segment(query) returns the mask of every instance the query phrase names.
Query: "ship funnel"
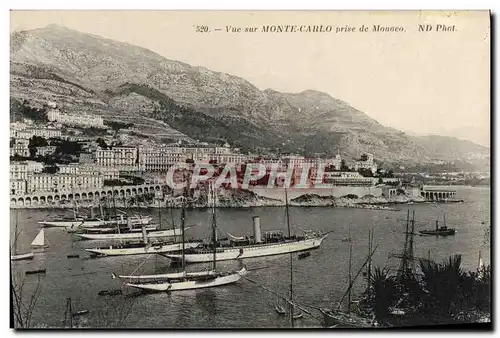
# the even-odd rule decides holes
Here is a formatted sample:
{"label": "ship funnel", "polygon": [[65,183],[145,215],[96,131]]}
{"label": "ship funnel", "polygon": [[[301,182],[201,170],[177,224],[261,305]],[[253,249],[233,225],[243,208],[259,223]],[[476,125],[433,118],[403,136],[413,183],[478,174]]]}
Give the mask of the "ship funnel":
{"label": "ship funnel", "polygon": [[259,216],[254,216],[253,218],[254,234],[254,238],[256,243],[260,243],[261,241],[261,235],[260,220]]}
{"label": "ship funnel", "polygon": [[95,215],[94,214],[94,208],[92,205],[90,208],[90,215],[91,219],[94,219]]}
{"label": "ship funnel", "polygon": [[440,230],[439,229],[439,224],[438,226],[439,221],[437,219],[436,221],[436,231]]}
{"label": "ship funnel", "polygon": [[143,224],[142,229],[143,242],[147,245],[148,243],[148,241],[146,228]]}

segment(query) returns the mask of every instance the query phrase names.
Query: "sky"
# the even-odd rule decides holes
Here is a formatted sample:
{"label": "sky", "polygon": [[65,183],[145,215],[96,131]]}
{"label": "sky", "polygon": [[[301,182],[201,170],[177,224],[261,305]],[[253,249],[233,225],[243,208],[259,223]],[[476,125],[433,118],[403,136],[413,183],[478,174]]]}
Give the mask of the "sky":
{"label": "sky", "polygon": [[[437,134],[467,139],[485,146],[490,146],[490,24],[488,12],[367,12],[290,11],[286,12],[184,11],[11,11],[11,31],[34,29],[53,24],[148,48],[169,59],[176,60],[245,78],[260,89],[269,88],[285,92],[298,92],[309,89],[323,91],[350,104],[385,125],[414,134]],[[333,33],[260,33],[262,25],[315,25],[332,26]],[[373,25],[402,27],[403,32],[372,32]],[[226,33],[227,26],[243,28],[256,27],[258,31],[251,33]],[[437,24],[448,27],[455,26],[454,31],[436,31]],[[206,26],[212,31],[208,33],[196,32],[196,26]],[[354,32],[336,32],[336,27],[355,28]],[[418,31],[419,25],[431,25],[432,31]],[[368,27],[369,32],[358,32],[361,25]]]}

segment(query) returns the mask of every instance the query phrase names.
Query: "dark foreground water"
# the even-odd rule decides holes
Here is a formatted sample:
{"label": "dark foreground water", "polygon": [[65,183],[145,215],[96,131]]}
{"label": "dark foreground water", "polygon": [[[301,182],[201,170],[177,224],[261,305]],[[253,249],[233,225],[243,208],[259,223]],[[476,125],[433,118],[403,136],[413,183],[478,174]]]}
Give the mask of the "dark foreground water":
{"label": "dark foreground water", "polygon": [[[51,246],[38,253],[32,261],[12,262],[13,274],[25,283],[24,294],[29,295],[35,287],[39,277],[41,292],[33,314],[32,327],[61,327],[67,298],[71,297],[74,311],[86,309],[90,313],[74,320],[74,325],[81,327],[190,328],[212,328],[235,327],[244,328],[289,327],[289,321],[274,312],[275,296],[245,279],[236,284],[218,288],[171,293],[141,294],[126,288],[121,296],[99,296],[98,291],[121,288],[120,282],[111,278],[111,273],[130,274],[141,265],[138,272],[147,273],[164,272],[170,269],[168,259],[158,256],[129,256],[88,259],[89,255],[80,248],[95,246],[95,242],[79,241],[63,229],[47,228],[45,234]],[[298,303],[329,307],[339,301],[346,289],[348,265],[349,244],[341,240],[347,237],[350,226],[353,239],[353,274],[363,265],[368,249],[368,230],[373,228],[375,245],[379,245],[373,258],[375,266],[397,268],[399,263],[398,259],[390,257],[390,253],[402,253],[404,241],[404,221],[408,208],[416,211],[416,229],[431,228],[437,218],[442,220],[445,213],[448,226],[457,228],[457,235],[443,238],[415,236],[415,256],[441,260],[452,254],[461,254],[464,269],[476,269],[480,249],[485,265],[490,263],[490,188],[458,187],[457,197],[465,199],[465,204],[418,204],[397,206],[401,211],[383,211],[324,207],[310,208],[291,208],[292,232],[301,233],[299,228],[329,230],[335,231],[307,259],[299,260],[294,255],[294,296]],[[252,233],[252,216],[260,216],[262,230],[286,229],[284,208],[252,208],[248,209],[223,209],[218,211],[218,224],[221,235],[229,232],[234,235]],[[248,277],[285,294],[289,281],[289,256],[285,255],[250,260],[246,260],[247,268],[267,266],[269,268],[252,271]],[[38,222],[50,214],[71,213],[67,210],[20,210],[18,215],[21,234],[18,244],[19,252],[29,251],[29,245],[38,231]],[[206,210],[189,210],[187,224],[200,224],[189,230],[189,236],[210,238],[210,213]],[[319,312],[312,310],[315,317],[307,315],[295,322],[298,327],[320,327]],[[47,268],[46,275],[24,275],[24,271]],[[365,280],[359,277],[354,292],[358,294],[364,290]],[[238,268],[238,262],[219,262],[219,268]],[[162,220],[171,222],[170,210],[162,210]],[[11,234],[15,226],[16,211],[11,211]],[[179,224],[179,210],[174,210],[175,222]],[[80,254],[80,258],[68,259],[67,254]],[[189,269],[203,269],[209,266],[193,265]],[[153,215],[158,219],[158,210],[149,210]]]}

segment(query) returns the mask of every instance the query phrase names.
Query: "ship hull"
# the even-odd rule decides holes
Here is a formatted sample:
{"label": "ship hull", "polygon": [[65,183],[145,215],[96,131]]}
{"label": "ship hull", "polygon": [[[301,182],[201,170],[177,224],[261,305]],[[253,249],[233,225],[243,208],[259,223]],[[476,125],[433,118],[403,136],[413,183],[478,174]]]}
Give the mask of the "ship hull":
{"label": "ship hull", "polygon": [[[72,228],[76,227],[85,228],[91,228],[109,225],[127,225],[127,220],[93,220],[89,221],[89,220],[78,219],[76,220],[50,220],[37,222],[47,227],[57,227]],[[130,221],[132,225],[146,225],[150,223],[152,218],[150,217],[146,217],[142,218],[134,218]]]}
{"label": "ship hull", "polygon": [[11,259],[12,261],[25,260],[30,260],[34,258],[34,253],[32,252],[28,253],[15,255],[11,255]]}
{"label": "ship hull", "polygon": [[[130,233],[126,233],[118,234],[120,233],[102,234],[76,234],[79,238],[90,240],[123,240],[140,239],[143,237],[142,232],[134,232]],[[168,237],[181,236],[182,234],[181,229],[168,229],[170,230],[165,230],[151,231],[147,232],[147,238],[157,238]]]}
{"label": "ship hull", "polygon": [[223,276],[218,276],[212,279],[204,280],[206,279],[196,280],[198,279],[183,281],[168,281],[156,283],[125,283],[125,286],[141,289],[146,291],[159,292],[166,292],[188,290],[207,288],[216,287],[224,285],[232,284],[238,282],[246,273],[246,269],[245,268],[235,273],[230,274]]}
{"label": "ship hull", "polygon": [[[84,250],[98,255],[109,256],[137,255],[142,254],[151,254],[170,253],[182,250],[182,243],[172,243],[174,244],[156,245],[158,246],[152,245],[139,247],[125,248],[118,248],[110,246],[109,248],[85,248]],[[196,248],[201,244],[199,243],[184,243],[185,249]]]}
{"label": "ship hull", "polygon": [[[219,261],[243,259],[262,257],[298,252],[306,251],[319,248],[326,235],[320,238],[311,238],[299,241],[286,243],[275,243],[266,245],[246,247],[237,247],[226,249],[222,249],[222,252],[216,252],[216,260]],[[213,252],[203,253],[185,254],[185,263],[204,263],[213,261]],[[174,254],[165,256],[174,261],[182,261],[182,255]]]}

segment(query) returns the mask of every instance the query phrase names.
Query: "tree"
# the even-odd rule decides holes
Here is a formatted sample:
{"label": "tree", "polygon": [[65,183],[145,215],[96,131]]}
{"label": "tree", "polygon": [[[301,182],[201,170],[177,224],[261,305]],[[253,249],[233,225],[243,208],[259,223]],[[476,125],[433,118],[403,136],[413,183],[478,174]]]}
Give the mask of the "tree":
{"label": "tree", "polygon": [[45,138],[37,136],[32,136],[34,137],[30,138],[28,147],[31,148],[48,146],[49,144],[47,140]]}
{"label": "tree", "polygon": [[102,150],[103,149],[107,149],[109,148],[106,142],[101,138],[97,138],[96,141],[96,142]]}
{"label": "tree", "polygon": [[343,158],[341,161],[341,171],[349,171],[350,169],[346,164],[345,160]]}

